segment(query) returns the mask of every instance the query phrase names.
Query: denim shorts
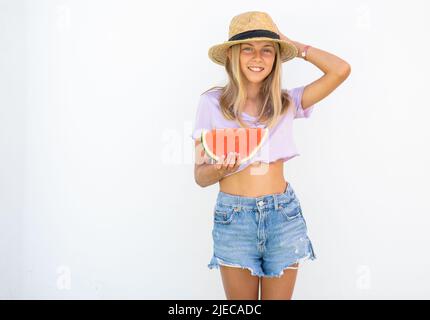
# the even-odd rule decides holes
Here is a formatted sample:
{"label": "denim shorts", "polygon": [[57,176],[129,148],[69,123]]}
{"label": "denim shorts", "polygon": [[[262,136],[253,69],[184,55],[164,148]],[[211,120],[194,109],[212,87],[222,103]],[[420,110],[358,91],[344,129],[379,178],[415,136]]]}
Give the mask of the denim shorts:
{"label": "denim shorts", "polygon": [[265,195],[258,197],[247,197],[229,194],[219,191],[213,214],[213,227],[212,231],[213,247],[213,255],[208,265],[209,269],[216,268],[222,265],[249,269],[252,276],[265,277],[280,277],[287,268],[297,268],[291,265],[307,259],[315,260],[316,258],[311,241],[307,234],[307,226],[301,208],[300,203],[290,183],[287,182],[283,193]]}

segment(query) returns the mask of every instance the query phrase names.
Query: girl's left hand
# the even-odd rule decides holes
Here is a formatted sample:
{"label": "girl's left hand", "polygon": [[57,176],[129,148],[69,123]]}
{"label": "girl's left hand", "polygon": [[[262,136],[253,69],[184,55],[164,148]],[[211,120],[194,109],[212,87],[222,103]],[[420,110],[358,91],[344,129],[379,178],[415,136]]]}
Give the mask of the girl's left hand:
{"label": "girl's left hand", "polygon": [[281,40],[285,40],[289,42],[293,42],[292,43],[294,42],[292,40],[288,38],[283,34],[279,31],[278,34],[279,32],[280,38]]}
{"label": "girl's left hand", "polygon": [[297,48],[297,52],[298,52],[296,57],[298,57],[300,56],[301,48],[301,44],[299,44],[299,43],[295,41],[290,39],[280,32],[278,28],[278,34],[280,35],[280,39],[283,40],[287,41],[291,43]]}

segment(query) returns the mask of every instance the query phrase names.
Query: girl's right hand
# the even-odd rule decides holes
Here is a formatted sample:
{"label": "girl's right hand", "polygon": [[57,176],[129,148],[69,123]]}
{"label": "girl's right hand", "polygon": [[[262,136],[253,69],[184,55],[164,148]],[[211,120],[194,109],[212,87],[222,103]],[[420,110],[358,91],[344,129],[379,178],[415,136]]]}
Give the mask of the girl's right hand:
{"label": "girl's right hand", "polygon": [[230,152],[224,160],[224,156],[222,157],[216,162],[215,167],[221,174],[223,176],[233,172],[237,171],[240,165],[240,162],[241,158],[239,153],[231,152]]}

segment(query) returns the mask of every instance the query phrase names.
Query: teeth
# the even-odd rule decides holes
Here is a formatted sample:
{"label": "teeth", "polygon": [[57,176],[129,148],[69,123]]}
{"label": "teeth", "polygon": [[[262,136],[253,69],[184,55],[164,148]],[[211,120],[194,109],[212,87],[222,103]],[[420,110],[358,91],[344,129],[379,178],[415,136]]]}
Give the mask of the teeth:
{"label": "teeth", "polygon": [[252,70],[250,71],[259,72],[261,71],[265,68],[252,67],[248,67],[248,69]]}

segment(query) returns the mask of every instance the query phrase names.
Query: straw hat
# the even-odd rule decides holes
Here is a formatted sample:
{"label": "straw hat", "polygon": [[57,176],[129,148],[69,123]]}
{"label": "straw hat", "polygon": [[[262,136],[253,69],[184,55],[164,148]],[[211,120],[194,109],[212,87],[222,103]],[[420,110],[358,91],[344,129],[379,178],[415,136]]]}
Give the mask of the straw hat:
{"label": "straw hat", "polygon": [[264,12],[254,11],[250,11],[234,16],[231,21],[229,28],[229,40],[211,47],[208,52],[209,58],[214,62],[221,65],[225,65],[227,54],[227,49],[231,46],[235,44],[252,41],[272,41],[278,43],[280,46],[280,54],[281,62],[285,62],[296,57],[298,52],[297,48],[290,42],[280,39],[279,32],[276,25],[268,14]]}

